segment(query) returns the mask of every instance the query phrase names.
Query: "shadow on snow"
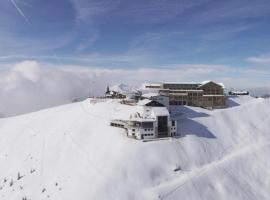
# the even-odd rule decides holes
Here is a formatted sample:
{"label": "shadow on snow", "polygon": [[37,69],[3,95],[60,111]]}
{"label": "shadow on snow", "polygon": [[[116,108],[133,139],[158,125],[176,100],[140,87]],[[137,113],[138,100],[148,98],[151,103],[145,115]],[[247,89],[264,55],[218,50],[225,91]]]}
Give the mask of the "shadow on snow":
{"label": "shadow on snow", "polygon": [[181,107],[181,110],[178,111],[182,112],[182,114],[178,121],[178,134],[180,137],[184,137],[187,135],[195,135],[198,137],[212,138],[216,138],[214,134],[205,126],[194,120],[192,119],[194,118],[207,117],[211,116],[209,114],[202,112],[197,112],[185,106],[186,107]]}
{"label": "shadow on snow", "polygon": [[226,103],[227,106],[230,107],[235,107],[241,105],[236,102],[232,100],[239,97],[229,97],[231,98],[227,98]]}

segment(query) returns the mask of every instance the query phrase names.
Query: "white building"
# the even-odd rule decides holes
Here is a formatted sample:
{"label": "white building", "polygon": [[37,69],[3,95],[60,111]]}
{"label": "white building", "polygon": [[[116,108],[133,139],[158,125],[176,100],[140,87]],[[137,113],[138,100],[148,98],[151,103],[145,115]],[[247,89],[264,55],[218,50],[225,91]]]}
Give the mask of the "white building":
{"label": "white building", "polygon": [[133,113],[130,113],[129,119],[118,119],[112,120],[110,125],[112,126],[126,129],[128,137],[132,137],[138,139],[150,139],[166,137],[172,137],[177,135],[177,125],[175,120],[171,119],[168,109],[162,104],[156,101],[145,99],[138,102],[133,109]]}

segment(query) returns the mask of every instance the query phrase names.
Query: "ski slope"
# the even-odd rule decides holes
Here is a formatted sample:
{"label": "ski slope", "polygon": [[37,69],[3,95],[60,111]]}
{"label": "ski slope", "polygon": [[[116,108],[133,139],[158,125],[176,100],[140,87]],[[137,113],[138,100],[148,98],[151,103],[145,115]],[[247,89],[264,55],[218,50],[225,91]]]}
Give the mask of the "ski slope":
{"label": "ski slope", "polygon": [[61,106],[11,118],[0,119],[0,200],[37,199],[71,200],[138,199],[158,199],[205,200],[226,200],[230,199],[239,200],[262,200],[270,199],[270,139],[270,99],[258,99],[247,97],[232,98],[228,102],[229,108],[209,111],[201,108],[187,107],[179,108],[174,112],[178,117],[178,122],[180,138],[174,138],[149,142],[139,141],[125,137],[124,130],[108,126],[110,119],[122,115],[129,109],[115,100],[103,101],[91,103],[89,99],[85,101]]}

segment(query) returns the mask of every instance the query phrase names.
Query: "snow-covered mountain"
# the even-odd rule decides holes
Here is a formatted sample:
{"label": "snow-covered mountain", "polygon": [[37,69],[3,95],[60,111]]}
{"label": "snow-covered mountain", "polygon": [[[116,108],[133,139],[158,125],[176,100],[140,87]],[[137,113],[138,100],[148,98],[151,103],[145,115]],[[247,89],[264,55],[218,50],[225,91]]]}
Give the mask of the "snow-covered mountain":
{"label": "snow-covered mountain", "polygon": [[230,108],[210,111],[199,108],[184,107],[177,110],[183,114],[178,117],[179,134],[183,137],[149,142],[139,141],[125,137],[124,130],[108,126],[110,119],[119,114],[122,105],[116,100],[112,100],[90,103],[89,98],[85,101],[62,106],[16,117],[0,119],[0,199],[6,200],[31,199],[77,200],[102,199],[148,199],[225,200],[232,199],[239,200],[270,199],[270,159],[270,99],[256,99],[248,97],[230,98]]}
{"label": "snow-covered mountain", "polygon": [[137,86],[126,85],[128,84],[119,83],[121,84],[114,85],[110,87],[110,90],[122,93],[122,94],[133,93],[131,92],[135,92],[140,88],[135,87]]}

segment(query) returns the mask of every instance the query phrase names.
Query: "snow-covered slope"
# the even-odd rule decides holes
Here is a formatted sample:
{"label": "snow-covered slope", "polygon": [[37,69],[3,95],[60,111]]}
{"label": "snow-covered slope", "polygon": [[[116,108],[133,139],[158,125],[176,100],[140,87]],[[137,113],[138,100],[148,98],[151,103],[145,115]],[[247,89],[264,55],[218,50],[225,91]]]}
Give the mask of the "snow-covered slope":
{"label": "snow-covered slope", "polygon": [[89,99],[82,102],[66,105],[16,117],[0,119],[0,199],[12,200],[25,198],[30,199],[78,200],[101,199],[179,199],[193,200],[242,199],[259,200],[270,199],[270,158],[270,103],[269,99],[240,98],[230,100],[234,103],[231,108],[210,111],[199,108],[185,107],[178,109],[180,133],[182,137],[173,139],[144,142],[127,138],[123,130],[115,128],[109,126],[109,120],[118,115],[124,108],[115,100],[104,102],[97,102],[90,104]]}

